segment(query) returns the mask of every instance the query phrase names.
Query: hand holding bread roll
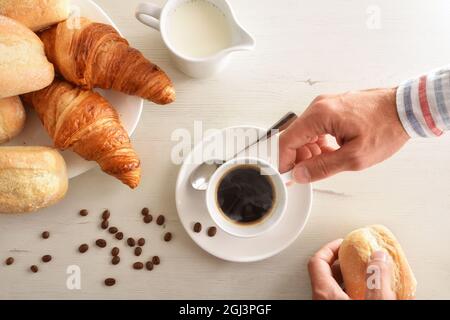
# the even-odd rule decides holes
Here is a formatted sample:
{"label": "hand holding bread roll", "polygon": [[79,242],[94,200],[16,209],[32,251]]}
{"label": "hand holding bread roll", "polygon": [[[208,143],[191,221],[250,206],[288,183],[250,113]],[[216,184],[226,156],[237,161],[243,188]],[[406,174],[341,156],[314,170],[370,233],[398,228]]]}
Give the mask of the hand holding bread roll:
{"label": "hand holding bread roll", "polygon": [[34,211],[51,205],[63,198],[67,191],[68,187],[68,180],[66,166],[63,158],[55,149],[43,147],[0,147],[0,213],[18,213]]}
{"label": "hand holding bread roll", "polygon": [[22,103],[19,97],[15,96],[7,98],[0,99],[0,144],[8,141],[20,133],[24,127],[26,116]]}
{"label": "hand holding bread roll", "polygon": [[339,260],[346,291],[350,298],[355,299],[363,299],[366,297],[367,285],[367,268],[372,254],[377,251],[383,251],[387,253],[390,258],[392,265],[392,270],[391,279],[392,291],[396,294],[396,299],[400,300],[413,299],[415,295],[416,287],[416,280],[408,263],[405,255],[400,245],[391,231],[381,225],[375,225],[358,229],[348,234],[342,243],[339,250]]}
{"label": "hand holding bread roll", "polygon": [[32,30],[37,31],[67,19],[69,15],[69,0],[0,0],[0,14],[11,18],[18,21]]}
{"label": "hand holding bread roll", "polygon": [[37,35],[29,29],[20,23],[4,16],[0,15],[0,98],[4,98],[18,95],[38,90],[47,86],[53,81],[54,75],[53,65],[49,63],[45,55],[43,44]]}

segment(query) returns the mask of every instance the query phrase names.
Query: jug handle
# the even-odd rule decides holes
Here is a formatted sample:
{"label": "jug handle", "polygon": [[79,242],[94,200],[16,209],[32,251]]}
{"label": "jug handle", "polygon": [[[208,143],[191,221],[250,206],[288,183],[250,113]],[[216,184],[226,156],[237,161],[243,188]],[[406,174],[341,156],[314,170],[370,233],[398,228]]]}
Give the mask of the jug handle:
{"label": "jug handle", "polygon": [[159,19],[161,14],[161,8],[158,6],[152,3],[147,2],[145,3],[141,3],[137,6],[135,14],[136,19],[140,21],[142,23],[157,30],[160,30],[160,23]]}

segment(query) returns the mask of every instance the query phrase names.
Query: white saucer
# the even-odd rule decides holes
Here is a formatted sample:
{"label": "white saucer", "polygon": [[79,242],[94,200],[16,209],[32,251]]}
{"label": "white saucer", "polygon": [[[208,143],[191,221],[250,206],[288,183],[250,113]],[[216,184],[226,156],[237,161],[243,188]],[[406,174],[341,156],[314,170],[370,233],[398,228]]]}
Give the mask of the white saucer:
{"label": "white saucer", "polygon": [[[143,105],[143,101],[140,97],[131,96],[111,90],[106,90],[96,89],[103,97],[109,101],[119,114],[122,124],[131,137],[137,125],[141,115]],[[27,117],[25,127],[21,134],[4,145],[12,146],[53,146],[53,143],[33,110],[27,109]],[[104,11],[95,3],[90,0],[71,0],[71,6],[72,10],[79,11],[83,17],[86,17],[94,21],[109,24],[117,29],[117,27]],[[67,151],[61,152],[66,162],[69,178],[75,177],[95,167],[97,164],[92,161],[87,161],[68,149]]]}
{"label": "white saucer", "polygon": [[[215,225],[207,210],[205,202],[205,192],[194,190],[189,183],[189,177],[191,173],[197,166],[192,159],[210,137],[207,137],[193,149],[184,161],[179,173],[176,185],[176,203],[178,214],[183,225],[190,237],[204,250],[217,257],[225,260],[237,262],[249,262],[262,260],[270,257],[280,252],[289,246],[299,236],[307,221],[311,209],[312,199],[312,185],[302,185],[296,184],[288,187],[288,208],[280,222],[272,229],[263,235],[252,238],[241,238],[233,236],[219,229],[215,237],[209,237],[206,233],[208,227]],[[228,130],[245,129],[251,128],[259,130],[262,135],[265,129],[248,126],[224,128],[219,134],[225,135]],[[193,224],[199,221],[202,225],[202,231],[198,233],[193,232]]]}

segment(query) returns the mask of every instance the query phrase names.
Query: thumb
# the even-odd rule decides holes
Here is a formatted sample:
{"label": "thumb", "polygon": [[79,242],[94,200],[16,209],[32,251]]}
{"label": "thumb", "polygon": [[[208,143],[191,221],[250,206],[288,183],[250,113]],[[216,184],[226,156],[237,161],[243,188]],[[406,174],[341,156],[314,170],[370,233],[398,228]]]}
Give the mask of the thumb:
{"label": "thumb", "polygon": [[342,171],[350,169],[350,164],[348,154],[349,147],[345,146],[332,152],[326,152],[307,160],[298,163],[294,168],[292,173],[294,180],[298,183],[308,183],[320,180],[336,174]]}
{"label": "thumb", "polygon": [[375,251],[372,255],[367,268],[366,276],[366,300],[396,300],[396,295],[392,288],[392,262],[389,256],[386,252],[382,251]]}

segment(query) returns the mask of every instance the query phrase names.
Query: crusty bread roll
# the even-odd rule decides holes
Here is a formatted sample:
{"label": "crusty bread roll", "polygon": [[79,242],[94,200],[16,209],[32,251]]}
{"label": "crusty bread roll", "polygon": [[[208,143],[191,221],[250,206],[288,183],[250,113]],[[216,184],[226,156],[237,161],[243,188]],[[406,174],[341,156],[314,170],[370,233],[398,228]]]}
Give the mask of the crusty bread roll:
{"label": "crusty bread roll", "polygon": [[416,280],[409,265],[402,249],[392,232],[382,225],[373,225],[367,227],[358,229],[348,234],[342,243],[339,252],[339,261],[346,291],[350,298],[361,300],[365,298],[366,284],[366,276],[367,266],[371,256],[374,251],[386,251],[391,257],[393,266],[392,281],[392,288],[399,300],[405,300],[414,298],[416,287]]}
{"label": "crusty bread roll", "polygon": [[16,96],[7,98],[0,99],[0,144],[8,141],[17,135],[21,132],[25,124],[26,114],[21,101],[19,97]]}
{"label": "crusty bread roll", "polygon": [[34,211],[51,205],[63,198],[68,188],[68,180],[66,166],[63,158],[55,149],[44,147],[0,147],[0,213],[17,213]]}
{"label": "crusty bread roll", "polygon": [[23,25],[12,19],[0,15],[0,98],[4,98],[18,95],[38,90],[48,86],[54,80],[54,69],[52,64],[48,62],[44,52],[43,44],[37,35]]}
{"label": "crusty bread roll", "polygon": [[69,15],[69,0],[0,0],[0,15],[8,16],[9,17],[20,22],[32,30],[37,31],[67,19]]}

